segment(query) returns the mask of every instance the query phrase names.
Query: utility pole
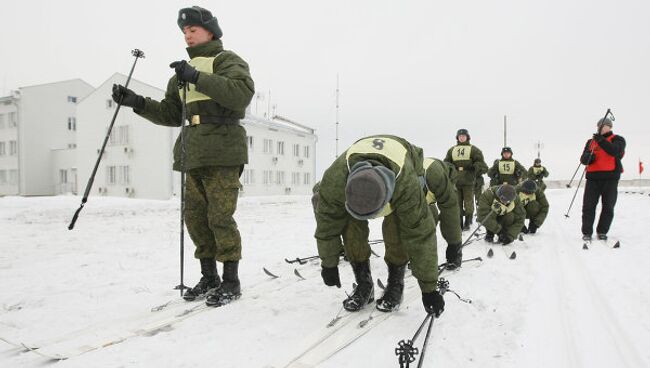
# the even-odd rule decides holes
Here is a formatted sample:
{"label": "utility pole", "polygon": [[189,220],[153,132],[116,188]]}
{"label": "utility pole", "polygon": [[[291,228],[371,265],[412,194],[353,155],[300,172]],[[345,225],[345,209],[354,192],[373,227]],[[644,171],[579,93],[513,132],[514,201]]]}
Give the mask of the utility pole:
{"label": "utility pole", "polygon": [[504,115],[503,126],[503,135],[504,133],[503,147],[506,147],[507,145],[507,117],[508,116]]}
{"label": "utility pole", "polygon": [[335,160],[338,156],[339,148],[339,75],[337,72],[336,81],[336,111],[335,132]]}
{"label": "utility pole", "polygon": [[539,139],[538,142],[536,144],[537,153],[537,157],[538,159],[541,158],[541,150],[543,147],[543,143]]}

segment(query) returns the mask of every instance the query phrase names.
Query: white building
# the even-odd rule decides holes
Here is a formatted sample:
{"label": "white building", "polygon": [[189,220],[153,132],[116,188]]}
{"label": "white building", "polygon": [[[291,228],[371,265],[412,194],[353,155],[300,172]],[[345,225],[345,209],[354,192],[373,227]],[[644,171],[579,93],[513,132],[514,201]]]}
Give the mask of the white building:
{"label": "white building", "polygon": [[12,95],[0,99],[0,195],[50,195],[60,192],[60,182],[65,183],[68,191],[74,190],[75,180],[74,148],[76,143],[76,102],[94,89],[91,85],[79,79],[24,87]]}
{"label": "white building", "polygon": [[[169,199],[173,194],[172,161],[173,141],[178,133],[176,129],[158,126],[135,114],[131,107],[121,107],[115,122],[108,142],[96,174],[90,195],[97,195],[131,197],[154,199]],[[85,98],[79,102],[77,109],[77,146],[76,153],[80,184],[77,192],[82,195],[94,167],[108,128],[117,106],[111,98],[113,84],[125,84],[127,76],[116,73]],[[131,78],[128,88],[139,94],[159,100],[164,97],[164,91]]]}
{"label": "white building", "polygon": [[[0,98],[0,195],[50,195],[68,193],[83,194],[94,167],[116,107],[111,97],[112,84],[125,84],[126,76],[117,72],[96,89],[81,80],[74,80],[22,88],[12,96]],[[180,174],[172,172],[173,146],[180,129],[155,125],[134,113],[130,107],[120,108],[89,195],[116,196],[155,199],[168,199],[180,192]],[[241,195],[310,194],[315,179],[315,146],[317,139],[313,129],[279,116],[271,120],[251,115],[249,110],[241,123],[247,131],[249,159],[241,178],[242,188]],[[164,90],[131,79],[129,87],[137,93],[158,100],[164,97]]]}

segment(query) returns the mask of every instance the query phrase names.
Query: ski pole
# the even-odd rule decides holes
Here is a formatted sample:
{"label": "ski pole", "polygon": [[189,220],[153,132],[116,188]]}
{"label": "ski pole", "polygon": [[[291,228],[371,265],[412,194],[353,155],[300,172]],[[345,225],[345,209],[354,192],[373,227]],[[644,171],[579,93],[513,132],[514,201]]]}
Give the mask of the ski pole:
{"label": "ski pole", "polygon": [[[68,227],[69,231],[73,229],[80,213],[88,199],[97,171],[111,133],[113,126],[122,104],[123,94],[118,103],[105,137],[95,165],[87,183],[80,206],[76,211]],[[135,49],[130,52],[135,58],[124,87],[127,88],[131,79],[134,69],[139,58],[144,58],[144,52],[138,49]]]}
{"label": "ski pole", "polygon": [[483,225],[483,222],[487,220],[494,212],[495,211],[490,210],[490,211],[484,218],[479,221],[477,221],[478,225],[474,231],[472,232],[461,246],[460,249],[464,248],[464,247],[470,243],[473,237]]}
{"label": "ski pole", "polygon": [[[564,214],[565,218],[570,218],[569,214],[574,202],[576,197],[582,181],[586,173],[586,170],[588,165],[585,165],[579,181],[569,206],[565,215]],[[603,120],[607,118],[609,116],[611,116],[612,120],[616,120],[611,112],[611,109],[608,108],[604,117],[603,116]],[[592,147],[590,151],[589,158],[587,161],[588,162],[590,161],[596,146],[597,145],[592,145]],[[601,130],[599,127],[598,134],[600,134]]]}
{"label": "ski pole", "polygon": [[180,284],[174,288],[180,290],[181,298],[183,295],[183,290],[189,288],[184,285],[184,224],[185,202],[185,161],[186,149],[185,134],[187,106],[186,100],[187,90],[187,83],[179,81],[179,85],[182,89],[181,120],[181,126],[180,139],[181,143],[180,166],[181,181],[180,216]]}
{"label": "ski pole", "polygon": [[581,165],[580,161],[572,177],[569,182],[566,186],[567,188],[571,188],[571,185],[575,178]]}

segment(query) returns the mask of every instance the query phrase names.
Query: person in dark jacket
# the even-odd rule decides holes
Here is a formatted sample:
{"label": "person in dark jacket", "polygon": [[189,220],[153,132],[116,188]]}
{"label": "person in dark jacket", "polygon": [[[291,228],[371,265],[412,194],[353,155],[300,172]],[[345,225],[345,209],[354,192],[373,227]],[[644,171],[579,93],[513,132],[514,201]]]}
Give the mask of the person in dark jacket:
{"label": "person in dark jacket", "polygon": [[[195,6],[179,10],[177,24],[184,36],[190,61],[174,61],[170,66],[175,72],[168,81],[165,99],[158,101],[139,95],[122,85],[113,85],[113,100],[125,106],[132,107],[135,113],[158,125],[176,127],[188,120],[190,124],[183,129],[185,144],[181,147],[180,134],[175,144],[173,170],[186,172],[184,220],[190,236],[196,247],[194,255],[200,263],[202,277],[198,283],[184,294],[184,298],[189,301],[206,296],[206,303],[211,306],[219,306],[238,298],[241,294],[238,266],[241,258],[241,237],[234,217],[240,184],[239,178],[244,166],[248,161],[245,128],[239,124],[254,94],[254,85],[247,63],[232,51],[224,50],[221,39],[222,31],[216,18],[206,9]],[[218,273],[216,261],[223,263],[223,282]],[[182,117],[182,95],[185,95],[186,116]],[[182,94],[178,82],[187,85],[187,94]],[[181,160],[181,152],[184,148],[184,156]]]}
{"label": "person in dark jacket", "polygon": [[586,143],[580,160],[582,164],[586,165],[586,182],[583,199],[582,218],[582,228],[583,240],[587,241],[592,239],[595,211],[600,198],[602,202],[602,208],[596,230],[598,239],[606,240],[614,215],[614,208],[617,200],[618,184],[623,168],[621,160],[624,156],[626,145],[625,139],[619,135],[615,135],[612,130],[613,124],[608,117],[600,119],[597,123],[598,132],[590,139]]}

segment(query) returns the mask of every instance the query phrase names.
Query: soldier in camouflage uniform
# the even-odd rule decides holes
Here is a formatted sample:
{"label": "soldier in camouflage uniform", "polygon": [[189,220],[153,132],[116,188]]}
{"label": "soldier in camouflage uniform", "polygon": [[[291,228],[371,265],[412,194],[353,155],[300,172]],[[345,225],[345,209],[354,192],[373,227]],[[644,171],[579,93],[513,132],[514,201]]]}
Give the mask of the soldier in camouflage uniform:
{"label": "soldier in camouflage uniform", "polygon": [[[318,189],[318,202],[316,208],[316,229],[315,234],[322,268],[321,275],[326,286],[341,286],[338,269],[339,253],[342,245],[353,269],[357,286],[352,293],[342,304],[347,311],[357,311],[374,300],[374,287],[369,264],[370,250],[368,243],[367,220],[384,216],[382,230],[386,249],[385,258],[389,273],[387,287],[375,306],[382,311],[392,311],[397,309],[401,303],[404,286],[404,276],[406,265],[410,260],[413,273],[422,291],[422,301],[426,311],[438,315],[444,310],[444,300],[436,289],[438,276],[437,268],[436,233],[433,217],[426,202],[423,184],[424,168],[422,150],[399,137],[387,135],[379,135],[361,139],[341,154],[325,172]],[[363,231],[345,232],[351,225],[356,228],[361,225]],[[347,238],[342,244],[344,233]]]}
{"label": "soldier in camouflage uniform", "polygon": [[470,144],[471,137],[466,129],[459,129],[456,134],[457,144],[449,149],[444,160],[446,162],[452,163],[456,168],[458,172],[458,178],[456,186],[458,195],[458,201],[460,208],[460,216],[464,216],[464,223],[461,218],[463,230],[469,230],[472,222],[474,211],[474,193],[475,181],[478,176],[487,172],[487,165],[484,160],[481,150],[477,147]]}
{"label": "soldier in camouflage uniform", "polygon": [[521,232],[535,234],[537,230],[544,222],[549,210],[549,204],[542,189],[537,186],[534,180],[528,179],[520,184],[516,189],[520,200],[526,212],[526,219],[529,219],[528,226],[524,225],[521,230]]}
{"label": "soldier in camouflage uniform", "polygon": [[[233,215],[236,209],[240,184],[239,177],[247,160],[246,132],[239,122],[245,115],[245,110],[254,95],[254,86],[247,63],[233,52],[224,50],[221,41],[222,32],[216,18],[207,10],[196,6],[180,10],[177,23],[184,35],[190,61],[178,61],[169,65],[176,71],[168,83],[165,98],[159,101],[143,97],[120,85],[113,85],[113,100],[133,108],[134,112],[158,125],[177,127],[187,119],[190,125],[184,129],[185,148],[184,159],[181,160],[180,135],[174,147],[174,170],[187,172],[184,216],[188,231],[196,247],[194,255],[200,261],[202,277],[196,286],[185,293],[185,299],[192,300],[214,289],[207,299],[207,304],[218,306],[240,296],[240,282],[238,276],[238,264],[241,257],[241,238]],[[188,91],[186,96],[187,116],[181,118],[182,102],[179,82],[188,84]],[[223,282],[219,276],[215,261],[223,262]]]}
{"label": "soldier in camouflage uniform", "polygon": [[453,269],[459,267],[462,262],[462,251],[460,247],[462,242],[461,233],[460,212],[454,179],[456,175],[456,170],[453,165],[434,158],[425,158],[424,161],[426,191],[426,199],[429,205],[435,221],[436,225],[440,224],[442,236],[447,243],[446,255],[447,269]]}
{"label": "soldier in camouflage uniform", "polygon": [[549,172],[545,167],[541,165],[541,159],[537,158],[534,161],[534,165],[528,169],[528,178],[533,179],[537,185],[539,189],[543,191],[546,189],[546,185],[543,180],[545,178],[549,176]]}
{"label": "soldier in camouflage uniform", "polygon": [[486,190],[481,196],[478,211],[478,217],[486,229],[486,233],[485,240],[490,243],[494,242],[495,234],[498,234],[498,242],[504,245],[512,243],[517,237],[524,224],[526,216],[525,210],[518,196],[514,187],[508,184],[503,184],[498,186],[494,186]]}
{"label": "soldier in camouflage uniform", "polygon": [[493,166],[488,171],[488,175],[491,179],[490,186],[494,186],[506,183],[515,186],[522,180],[526,178],[526,169],[517,161],[512,158],[513,153],[511,147],[503,147],[501,154],[501,159],[495,160]]}

